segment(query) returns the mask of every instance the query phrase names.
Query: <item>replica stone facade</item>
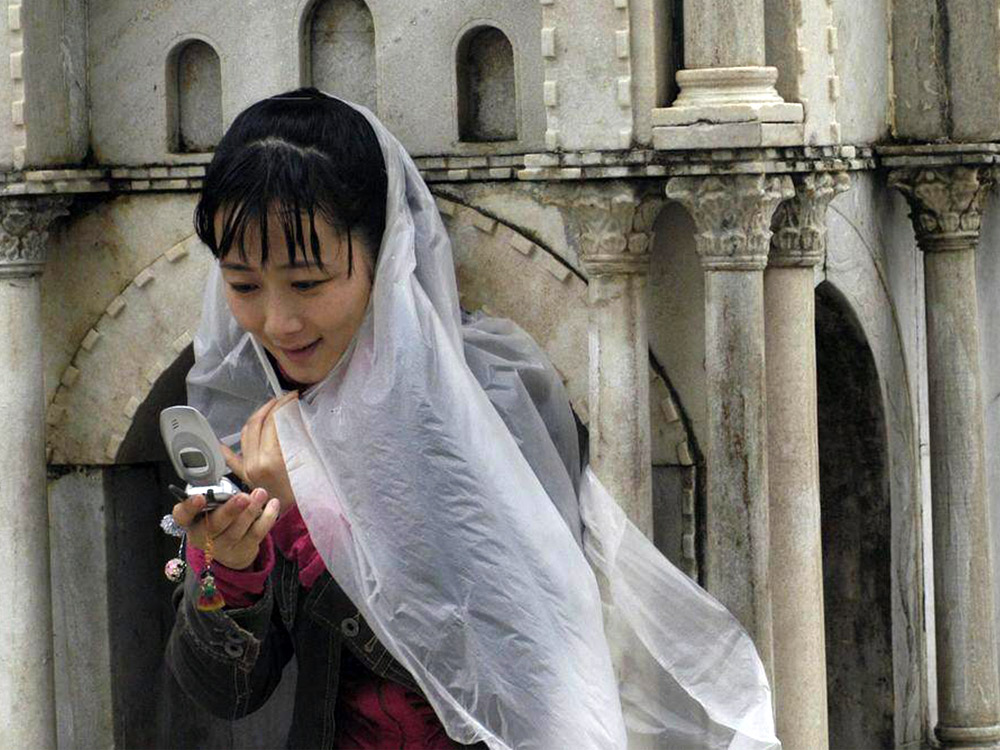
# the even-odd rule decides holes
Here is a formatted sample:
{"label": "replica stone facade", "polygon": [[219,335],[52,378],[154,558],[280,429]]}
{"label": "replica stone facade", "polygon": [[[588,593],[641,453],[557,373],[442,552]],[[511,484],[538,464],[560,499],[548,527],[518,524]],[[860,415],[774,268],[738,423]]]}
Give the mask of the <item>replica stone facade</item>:
{"label": "replica stone facade", "polygon": [[1000,434],[1000,215],[994,190],[1000,162],[1000,4],[995,0],[956,3],[835,0],[267,0],[230,4],[175,0],[8,0],[0,17],[0,46],[9,60],[0,91],[0,351],[7,372],[0,413],[6,426],[0,636],[0,744],[13,747],[268,747],[281,744],[291,693],[281,689],[258,714],[231,725],[206,718],[181,695],[159,662],[173,608],[158,569],[173,552],[156,525],[170,503],[156,420],[159,409],[181,400],[209,254],[192,232],[192,212],[213,146],[238,112],[253,101],[303,84],[368,105],[408,148],[433,191],[452,240],[463,306],[512,318],[537,338],[563,376],[574,408],[589,429],[590,462],[636,524],[678,565],[730,608],[754,638],[773,682],[778,733],[786,750],[1000,748],[995,538],[1000,532],[1000,454],[988,449]]}

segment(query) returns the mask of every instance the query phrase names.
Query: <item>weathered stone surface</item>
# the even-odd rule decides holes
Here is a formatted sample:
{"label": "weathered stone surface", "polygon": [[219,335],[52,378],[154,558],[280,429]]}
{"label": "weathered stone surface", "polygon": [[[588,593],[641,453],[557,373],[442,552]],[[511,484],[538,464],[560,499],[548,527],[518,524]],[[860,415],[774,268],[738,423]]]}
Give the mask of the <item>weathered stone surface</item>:
{"label": "weathered stone surface", "polygon": [[0,534],[7,542],[0,546],[0,568],[6,572],[0,584],[0,599],[6,608],[0,622],[0,718],[5,743],[15,747],[56,748],[56,732],[48,514],[46,499],[44,391],[40,386],[42,374],[42,319],[39,275],[44,261],[51,222],[66,212],[66,199],[33,201],[0,201],[0,316],[5,334],[0,340],[0,368],[5,374],[0,396],[0,417],[5,429],[5,448],[0,454],[0,474],[4,479],[4,501],[0,521]]}
{"label": "weathered stone surface", "polygon": [[765,62],[765,51],[764,0],[684,0],[683,12],[685,40],[684,55],[684,69],[742,67],[764,66]]}
{"label": "weathered stone surface", "polygon": [[764,279],[768,428],[767,442],[770,503],[770,563],[774,628],[774,681],[778,732],[787,750],[828,747],[827,700],[820,493],[814,286],[814,267],[825,260],[827,207],[834,196],[847,188],[848,179],[844,172],[794,176],[795,196],[779,205],[771,224],[774,230],[768,267]]}
{"label": "weathered stone surface", "polygon": [[66,197],[49,198],[16,198],[0,199],[0,277],[16,277],[41,274],[46,259],[51,224],[55,219],[68,214],[70,199]]}
{"label": "weathered stone surface", "polygon": [[1000,20],[995,3],[990,0],[972,0],[961,3],[939,3],[932,0],[916,0],[894,7],[892,15],[894,88],[896,93],[895,130],[901,138],[931,141],[945,139],[962,142],[993,141],[1000,135],[1000,60],[993,54],[982,54],[983,49],[996,49],[1000,43]]}
{"label": "weathered stone surface", "polygon": [[979,168],[949,168],[894,171],[889,180],[908,199],[918,244],[924,253],[931,474],[934,531],[935,607],[937,623],[938,689],[938,723],[935,732],[946,748],[1000,742],[1000,689],[998,685],[993,568],[986,489],[985,438],[979,347],[979,316],[976,285],[975,250],[979,240],[983,198],[995,179],[991,171]]}
{"label": "weathered stone surface", "polygon": [[[705,271],[705,362],[708,408],[708,484],[705,577],[706,587],[730,608],[752,635],[768,671],[772,666],[772,627],[770,577],[768,558],[769,532],[763,277],[771,236],[770,222],[779,202],[794,195],[790,178],[748,176],[673,179],[667,186],[667,196],[684,204],[697,226],[697,249]],[[730,542],[735,537],[745,541],[737,547]]]}

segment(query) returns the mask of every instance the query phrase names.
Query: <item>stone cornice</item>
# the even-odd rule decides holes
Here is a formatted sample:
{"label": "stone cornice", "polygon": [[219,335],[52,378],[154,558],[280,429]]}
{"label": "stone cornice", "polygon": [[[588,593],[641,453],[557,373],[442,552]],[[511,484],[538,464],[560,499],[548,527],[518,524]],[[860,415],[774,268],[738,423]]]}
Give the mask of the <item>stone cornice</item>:
{"label": "stone cornice", "polygon": [[926,252],[950,252],[974,249],[978,242],[982,218],[983,200],[996,180],[997,168],[990,166],[940,166],[897,169],[890,173],[889,184],[903,194],[909,205],[911,218],[919,247]]}
{"label": "stone cornice", "polygon": [[[514,181],[576,181],[665,178],[688,175],[820,172],[870,170],[877,166],[871,149],[851,146],[713,150],[678,152],[662,152],[649,149],[531,153],[502,155],[463,155],[413,158],[427,183],[444,183]],[[178,154],[163,164],[137,167],[68,167],[0,173],[0,197],[29,195],[93,193],[192,192],[200,190],[206,167],[204,154],[191,154],[187,160]]]}
{"label": "stone cornice", "polygon": [[825,257],[827,229],[826,216],[828,206],[832,199],[849,188],[850,178],[847,172],[797,174],[792,176],[796,196],[779,204],[772,220],[773,233],[768,265],[774,267],[809,267],[822,263]]}
{"label": "stone cornice", "polygon": [[66,195],[28,199],[24,198],[0,199],[0,278],[35,276],[42,272],[46,258],[49,230],[53,221],[68,214],[72,199]]}
{"label": "stone cornice", "polygon": [[899,168],[928,168],[946,166],[980,166],[1000,164],[1000,143],[948,143],[946,144],[895,144],[876,147],[879,164],[884,167],[892,169]]}
{"label": "stone cornice", "polygon": [[794,197],[795,191],[790,177],[760,174],[699,177],[680,177],[672,179],[666,186],[666,196],[683,204],[696,223],[696,246],[704,268],[710,270],[756,271],[764,269],[768,261],[772,215],[779,204]]}

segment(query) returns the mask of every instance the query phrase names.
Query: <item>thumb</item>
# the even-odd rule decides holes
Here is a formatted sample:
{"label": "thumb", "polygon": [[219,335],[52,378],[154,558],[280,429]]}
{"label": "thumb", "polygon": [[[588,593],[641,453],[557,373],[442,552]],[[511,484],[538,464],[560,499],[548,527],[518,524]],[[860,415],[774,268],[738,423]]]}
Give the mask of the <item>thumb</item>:
{"label": "thumb", "polygon": [[242,457],[236,453],[228,446],[220,442],[220,447],[226,463],[232,472],[245,483],[249,481],[246,475]]}

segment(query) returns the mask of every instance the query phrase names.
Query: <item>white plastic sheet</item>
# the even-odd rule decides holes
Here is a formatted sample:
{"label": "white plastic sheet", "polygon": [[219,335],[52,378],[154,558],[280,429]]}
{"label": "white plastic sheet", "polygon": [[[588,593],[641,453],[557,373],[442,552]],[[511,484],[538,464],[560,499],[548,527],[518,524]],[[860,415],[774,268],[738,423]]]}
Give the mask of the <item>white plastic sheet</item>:
{"label": "white plastic sheet", "polygon": [[[589,472],[581,477],[574,423],[560,379],[534,342],[509,321],[460,315],[450,244],[432,196],[407,153],[370,112],[359,107],[379,136],[388,174],[387,220],[369,308],[351,346],[328,377],[277,414],[279,438],[299,507],[326,566],[392,654],[414,675],[453,739],[466,743],[485,740],[490,748],[649,748],[761,750],[776,748],[767,684],[750,640],[728,612],[671,566],[623,516]],[[190,403],[202,409],[219,435],[236,434],[252,410],[269,398],[265,367],[226,307],[218,269],[209,278],[202,321],[195,340],[196,363],[188,377]],[[595,568],[606,581],[603,602]]]}

